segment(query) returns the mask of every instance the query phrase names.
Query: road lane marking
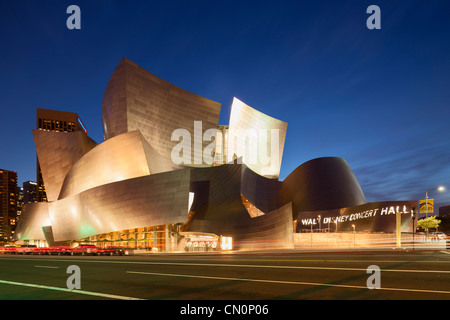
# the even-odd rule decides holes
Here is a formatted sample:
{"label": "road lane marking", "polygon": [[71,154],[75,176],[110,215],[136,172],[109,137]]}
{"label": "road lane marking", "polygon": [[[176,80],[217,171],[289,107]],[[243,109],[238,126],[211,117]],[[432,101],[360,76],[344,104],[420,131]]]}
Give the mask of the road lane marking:
{"label": "road lane marking", "polygon": [[[320,283],[304,282],[292,281],[272,280],[260,279],[238,278],[223,277],[207,276],[200,276],[181,274],[152,273],[150,272],[126,271],[126,273],[133,274],[151,275],[158,276],[176,277],[193,278],[201,279],[220,280],[230,281],[249,282],[269,283],[278,284],[300,285],[313,286],[337,287],[344,288],[360,289],[364,289],[371,290],[364,286],[348,285],[325,283]],[[450,294],[450,291],[431,290],[421,289],[399,288],[384,288],[382,287],[374,290],[400,291],[413,292],[427,293]]]}
{"label": "road lane marking", "polygon": [[44,266],[36,265],[33,267],[40,268],[46,268],[53,269],[57,269],[60,267],[52,266]]}
{"label": "road lane marking", "polygon": [[[185,266],[201,266],[224,267],[258,268],[281,269],[291,269],[322,270],[349,271],[362,271],[366,272],[366,268],[332,267],[302,266],[269,265],[245,264],[236,264],[214,263],[207,263],[171,262],[127,261],[98,260],[53,259],[41,259],[47,261],[62,261],[94,263],[126,264],[151,265],[162,265]],[[394,272],[417,273],[450,273],[450,270],[434,270],[412,269],[389,269],[381,268],[381,272]],[[364,261],[369,264],[373,264],[373,261]],[[26,260],[19,258],[15,260]],[[29,260],[36,260],[34,259],[26,259]],[[14,261],[14,258],[10,259]]]}
{"label": "road lane marking", "polygon": [[13,285],[27,287],[42,289],[58,291],[66,292],[70,293],[87,295],[100,297],[112,299],[125,300],[144,300],[137,298],[124,296],[94,292],[82,290],[71,290],[67,288],[56,287],[43,285],[34,284],[17,282],[11,281],[0,280],[0,284]]}
{"label": "road lane marking", "polygon": [[[158,262],[149,262],[144,264],[159,265],[165,265],[188,266],[202,266],[223,267],[227,267],[256,268],[282,269],[295,269],[318,270],[322,270],[345,271],[362,271],[366,272],[367,268],[359,268],[327,267],[305,266],[288,266],[268,265],[264,265],[224,264],[200,263],[180,263]],[[422,273],[450,273],[450,270],[432,270],[410,269],[385,269],[381,268],[380,270],[386,272],[399,272]]]}
{"label": "road lane marking", "polygon": [[[271,262],[269,261],[280,262],[332,262],[355,263],[450,263],[450,260],[446,261],[442,260],[438,261],[439,260],[355,260],[333,259],[292,259],[294,260],[286,259],[239,259],[239,261],[250,261]],[[225,261],[221,259],[197,259],[195,260],[210,261],[212,260]]]}

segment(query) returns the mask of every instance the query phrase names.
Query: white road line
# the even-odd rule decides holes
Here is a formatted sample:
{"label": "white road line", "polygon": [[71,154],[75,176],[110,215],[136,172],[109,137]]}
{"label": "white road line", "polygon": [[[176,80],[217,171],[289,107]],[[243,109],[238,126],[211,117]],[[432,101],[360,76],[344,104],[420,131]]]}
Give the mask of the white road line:
{"label": "white road line", "polygon": [[[304,266],[288,266],[266,265],[255,265],[233,264],[222,264],[200,263],[178,263],[156,262],[149,262],[145,264],[160,265],[165,265],[188,266],[211,266],[215,267],[252,268],[258,268],[281,269],[295,269],[318,270],[322,270],[345,271],[361,271],[366,272],[368,268],[355,268],[333,267],[326,267]],[[384,272],[399,272],[422,273],[450,273],[450,270],[431,270],[409,269],[385,269],[381,268],[380,270]]]}
{"label": "white road line", "polygon": [[[291,281],[269,280],[259,279],[237,278],[220,277],[206,276],[200,276],[180,274],[153,273],[148,272],[126,271],[126,273],[135,274],[152,275],[156,276],[179,277],[191,278],[204,279],[219,280],[234,281],[251,282],[268,283],[283,284],[298,285],[315,286],[336,287],[358,289],[365,289],[369,290],[366,286],[346,285],[326,283],[319,283],[305,282]],[[383,288],[373,290],[377,290],[398,291],[417,292],[424,293],[429,293],[450,294],[450,291],[429,290],[421,289],[399,288]]]}
{"label": "white road line", "polygon": [[60,267],[52,266],[45,266],[35,265],[36,268],[46,268],[53,269],[57,269]]}
{"label": "white road line", "polygon": [[[94,260],[51,259],[45,259],[45,261],[68,261],[73,262],[99,263],[122,264],[156,265],[190,266],[200,266],[223,267],[246,268],[258,268],[281,269],[295,269],[318,270],[350,271],[360,271],[367,272],[366,268],[323,267],[311,266],[293,266],[267,265],[245,264],[236,264],[214,263],[189,263],[167,262],[129,261]],[[434,270],[412,269],[387,269],[381,268],[381,272],[394,272],[417,273],[450,273],[450,270]],[[36,260],[34,259],[28,259],[12,258],[8,260]],[[374,264],[367,260],[367,265]]]}
{"label": "white road line", "polygon": [[0,280],[0,284],[12,285],[28,287],[50,290],[67,292],[70,293],[87,295],[100,297],[113,299],[126,300],[142,300],[142,299],[131,297],[116,295],[88,291],[80,290],[71,290],[67,288],[56,287],[41,285],[26,283],[17,282],[11,281]]}

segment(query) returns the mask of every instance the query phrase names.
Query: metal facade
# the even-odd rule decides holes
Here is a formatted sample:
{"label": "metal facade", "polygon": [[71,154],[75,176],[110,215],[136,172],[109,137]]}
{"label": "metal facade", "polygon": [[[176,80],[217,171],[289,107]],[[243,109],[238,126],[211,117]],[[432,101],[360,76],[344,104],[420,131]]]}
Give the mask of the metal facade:
{"label": "metal facade", "polygon": [[37,130],[33,130],[33,134],[38,158],[44,182],[48,200],[49,202],[57,200],[65,177],[74,164],[80,159],[89,151],[95,147],[97,143],[88,137],[86,133],[81,131],[73,132],[57,132]]}
{"label": "metal facade", "polygon": [[247,105],[238,99],[234,98],[231,111],[228,132],[228,139],[227,162],[231,161],[233,156],[242,157],[242,162],[258,174],[273,179],[278,179],[280,170],[287,128],[287,123],[269,116]]}
{"label": "metal facade", "polygon": [[76,162],[66,176],[59,197],[61,199],[101,185],[156,173],[171,171],[175,168],[169,165],[161,156],[154,151],[139,131],[132,131],[120,135],[110,139],[99,145]]}
{"label": "metal facade", "polygon": [[[321,158],[312,160],[299,166],[283,181],[278,180],[287,128],[287,123],[268,116],[248,106],[237,99],[233,101],[228,138],[236,137],[237,129],[268,133],[267,138],[257,142],[258,152],[267,152],[275,145],[276,163],[250,163],[239,151],[236,156],[245,158],[243,164],[225,164],[217,166],[202,165],[195,167],[174,165],[171,159],[171,151],[177,142],[171,140],[172,131],[182,128],[194,133],[194,121],[202,121],[202,132],[210,128],[218,128],[220,104],[181,89],[159,78],[124,57],[113,73],[106,87],[102,108],[102,115],[105,141],[98,145],[83,132],[74,133],[33,131],[37,152],[50,202],[26,205],[16,232],[18,239],[45,239],[43,228],[52,235],[52,241],[66,241],[133,228],[173,224],[179,224],[185,232],[203,232],[232,237],[239,247],[255,246],[293,247],[293,222],[301,211],[328,210],[366,204],[365,198],[356,178],[345,160],[338,158]],[[272,130],[277,132],[275,141],[269,141]],[[190,206],[190,193],[195,195]],[[210,143],[206,140],[201,147]],[[258,215],[251,215],[253,209]]]}
{"label": "metal facade", "polygon": [[[172,133],[177,129],[185,129],[194,134],[194,121],[201,121],[203,130],[216,129],[218,124],[221,104],[182,89],[154,75],[127,59],[123,58],[112,75],[105,91],[102,108],[103,127],[105,140],[129,131],[139,130],[150,145],[168,162],[172,165],[171,156],[172,149],[179,142],[171,140]],[[197,150],[192,148],[191,161],[202,154],[193,154]],[[207,141],[202,143],[201,151],[211,142]]]}
{"label": "metal facade", "polygon": [[128,179],[96,187],[54,202],[49,204],[50,218],[55,241],[79,239],[99,234],[140,227],[182,223],[187,221],[189,196],[189,172],[184,169],[170,172]]}

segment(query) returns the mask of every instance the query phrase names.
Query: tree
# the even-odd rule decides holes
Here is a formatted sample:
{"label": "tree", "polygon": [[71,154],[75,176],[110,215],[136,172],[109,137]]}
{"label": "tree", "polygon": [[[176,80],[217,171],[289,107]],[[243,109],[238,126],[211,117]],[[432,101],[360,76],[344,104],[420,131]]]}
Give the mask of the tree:
{"label": "tree", "polygon": [[434,228],[438,228],[440,223],[441,223],[441,220],[436,219],[436,216],[432,216],[418,220],[417,225],[417,227],[425,229],[428,237],[428,230]]}

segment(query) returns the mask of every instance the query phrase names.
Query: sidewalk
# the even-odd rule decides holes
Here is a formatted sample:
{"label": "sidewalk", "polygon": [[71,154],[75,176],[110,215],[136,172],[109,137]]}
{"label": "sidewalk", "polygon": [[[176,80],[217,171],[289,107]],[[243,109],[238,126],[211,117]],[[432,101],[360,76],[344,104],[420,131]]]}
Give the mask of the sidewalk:
{"label": "sidewalk", "polygon": [[203,252],[200,251],[196,252],[174,251],[175,252],[135,252],[134,255],[147,256],[161,256],[168,255],[172,256],[176,255],[185,256],[213,256],[236,255],[276,255],[299,254],[311,254],[334,253],[369,253],[380,252],[389,253],[412,252],[425,252],[442,251],[450,254],[450,248],[436,247],[422,247],[418,248],[406,247],[397,248],[393,247],[386,247],[382,248],[378,247],[376,248],[327,248],[307,249],[303,248],[293,249],[265,249],[243,250],[235,250]]}

